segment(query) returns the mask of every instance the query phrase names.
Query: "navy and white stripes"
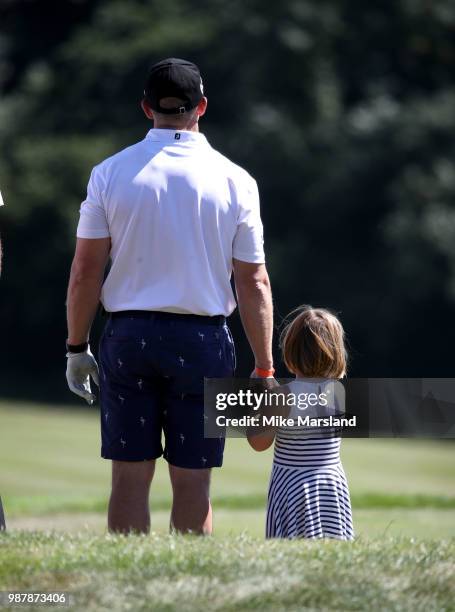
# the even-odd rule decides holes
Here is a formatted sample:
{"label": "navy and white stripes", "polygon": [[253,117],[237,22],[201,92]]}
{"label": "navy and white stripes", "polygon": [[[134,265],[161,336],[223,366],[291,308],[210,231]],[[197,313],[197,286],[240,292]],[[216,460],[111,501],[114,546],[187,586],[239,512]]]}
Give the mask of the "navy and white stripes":
{"label": "navy and white stripes", "polygon": [[302,469],[284,468],[274,464],[269,488],[266,531],[266,537],[297,538],[295,537],[316,538],[328,537],[346,540],[352,540],[354,535],[349,494],[342,464],[332,467]]}
{"label": "navy and white stripes", "polygon": [[312,468],[326,466],[336,466],[340,460],[340,449],[341,439],[332,432],[313,429],[309,432],[308,428],[293,427],[288,429],[282,428],[278,429],[275,442],[274,463],[279,466],[286,467]]}

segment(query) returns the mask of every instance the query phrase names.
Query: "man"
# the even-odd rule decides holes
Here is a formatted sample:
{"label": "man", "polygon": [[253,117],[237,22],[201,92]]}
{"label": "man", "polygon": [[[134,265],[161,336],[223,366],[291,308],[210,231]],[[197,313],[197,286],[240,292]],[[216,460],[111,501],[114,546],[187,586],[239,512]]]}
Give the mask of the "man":
{"label": "man", "polygon": [[[100,299],[106,312],[110,315],[100,343],[100,385],[102,457],[112,460],[112,487],[108,515],[109,530],[147,532],[150,524],[148,497],[157,458],[162,455],[161,434],[165,440],[164,457],[168,462],[173,494],[171,528],[183,532],[211,534],[212,516],[209,494],[211,468],[222,465],[224,440],[204,438],[203,378],[233,376],[235,365],[234,344],[225,320],[236,306],[230,283],[232,269],[243,325],[254,355],[257,375],[268,376],[272,371],[272,305],[270,285],[265,265],[257,184],[247,173],[212,148],[197,126],[208,105],[198,67],[188,61],[171,58],[154,65],[149,72],[141,106],[147,118],[155,122],[145,139],[100,163],[92,172],[86,200],[82,204],[68,292],[67,380],[71,389],[92,404],[89,376],[98,384],[98,368],[88,346],[90,328]],[[109,258],[111,267],[103,284],[103,276]]]}

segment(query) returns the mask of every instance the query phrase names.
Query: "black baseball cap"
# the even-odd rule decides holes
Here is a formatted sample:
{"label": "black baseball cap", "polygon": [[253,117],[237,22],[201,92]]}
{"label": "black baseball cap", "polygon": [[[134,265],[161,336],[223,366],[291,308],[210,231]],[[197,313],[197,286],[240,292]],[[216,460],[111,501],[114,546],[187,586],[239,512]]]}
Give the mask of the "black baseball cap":
{"label": "black baseball cap", "polygon": [[[199,69],[195,64],[186,60],[175,58],[168,58],[155,64],[150,68],[145,85],[144,95],[151,108],[157,112],[165,114],[180,114],[190,110],[196,107],[203,97],[203,87],[202,80]],[[174,97],[183,100],[184,104],[175,108],[161,108],[160,103],[161,99],[166,97]]]}

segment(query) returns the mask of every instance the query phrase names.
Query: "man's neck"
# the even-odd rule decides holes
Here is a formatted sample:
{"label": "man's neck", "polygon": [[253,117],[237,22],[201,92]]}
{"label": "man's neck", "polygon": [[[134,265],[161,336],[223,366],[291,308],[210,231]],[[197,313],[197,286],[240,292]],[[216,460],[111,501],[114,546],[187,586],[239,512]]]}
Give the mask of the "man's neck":
{"label": "man's neck", "polygon": [[161,123],[157,125],[154,125],[154,129],[166,129],[178,131],[184,131],[199,132],[199,126],[197,122],[191,126],[183,126],[169,125],[165,123]]}

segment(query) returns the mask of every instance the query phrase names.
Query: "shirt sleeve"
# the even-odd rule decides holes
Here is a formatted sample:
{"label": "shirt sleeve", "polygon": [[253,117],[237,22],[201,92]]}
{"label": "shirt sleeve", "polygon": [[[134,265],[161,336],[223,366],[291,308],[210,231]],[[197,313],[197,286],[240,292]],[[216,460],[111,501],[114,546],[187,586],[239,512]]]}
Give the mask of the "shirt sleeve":
{"label": "shirt sleeve", "polygon": [[239,202],[239,210],[237,224],[237,230],[233,242],[233,258],[246,262],[253,263],[265,263],[265,259],[263,233],[263,227],[260,214],[260,210],[259,195],[256,181],[251,178],[248,184],[240,195]]}
{"label": "shirt sleeve", "polygon": [[105,208],[103,204],[103,198],[104,182],[99,167],[95,167],[91,174],[87,189],[87,197],[81,204],[79,221],[77,229],[77,237],[92,239],[110,237],[109,228]]}

